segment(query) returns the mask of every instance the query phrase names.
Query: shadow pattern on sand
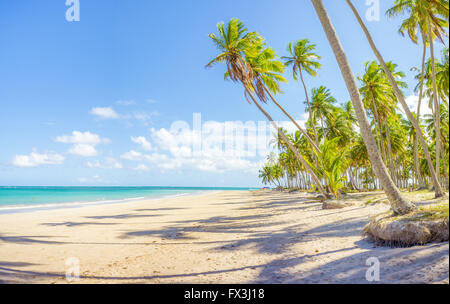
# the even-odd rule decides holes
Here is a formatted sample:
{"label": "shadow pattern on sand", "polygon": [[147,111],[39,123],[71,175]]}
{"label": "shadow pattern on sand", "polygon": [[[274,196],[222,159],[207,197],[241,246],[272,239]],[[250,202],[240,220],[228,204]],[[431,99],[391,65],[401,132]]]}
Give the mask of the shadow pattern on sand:
{"label": "shadow pattern on sand", "polygon": [[[294,210],[321,210],[321,203],[307,198],[288,195],[277,198],[271,197],[272,201],[267,202],[267,196],[262,195],[260,200],[257,194],[251,203],[243,203],[238,196],[214,204],[236,205],[238,210],[252,211],[252,215],[232,216],[220,216],[173,222],[165,228],[156,230],[124,231],[118,239],[132,239],[150,237],[175,240],[177,244],[211,244],[210,251],[232,251],[250,247],[259,252],[274,256],[271,262],[210,271],[163,275],[141,276],[81,276],[81,279],[94,280],[141,282],[151,282],[170,279],[175,282],[180,278],[189,278],[191,282],[198,282],[200,276],[212,276],[254,269],[259,271],[257,278],[247,283],[370,283],[364,278],[367,270],[366,260],[370,257],[377,257],[382,264],[381,273],[382,279],[381,283],[400,282],[411,282],[420,283],[425,280],[427,271],[432,271],[432,268],[423,269],[414,265],[425,260],[445,263],[448,259],[448,242],[437,244],[392,250],[385,247],[376,247],[365,239],[361,238],[350,247],[311,254],[288,251],[289,255],[283,255],[291,246],[301,243],[306,243],[318,238],[325,239],[329,237],[356,237],[361,235],[362,228],[368,221],[367,216],[357,216],[309,229],[300,224],[287,225],[284,221],[277,220],[272,217]],[[34,265],[23,262],[0,262],[0,283],[11,283],[47,279],[64,280],[64,273],[44,273],[25,269]],[[48,245],[69,244],[78,244],[93,245],[98,244],[121,245],[127,244],[166,245],[172,244],[165,242],[149,242],[85,243],[57,241],[48,236],[0,236],[0,242],[23,244],[39,243]],[[210,242],[197,241],[190,233],[242,234],[242,239],[234,240],[221,240]],[[331,260],[312,269],[302,270],[301,265],[309,261],[329,256],[339,252],[348,252],[345,257]],[[116,219],[120,220],[134,218],[159,216],[154,214],[120,214],[107,216],[95,216],[85,217],[93,220]],[[112,225],[116,223],[91,222],[79,223],[64,222],[66,223],[45,223],[44,225],[53,226],[64,225],[70,227],[81,225]],[[318,214],[315,216],[326,216],[332,214],[355,211],[366,207],[357,206],[337,211],[331,210],[325,214]],[[159,209],[138,209],[135,211],[168,211],[184,208],[161,208]],[[355,248],[364,249],[362,253],[350,254]],[[448,279],[448,269],[442,273],[442,280]],[[433,248],[433,254],[426,251]]]}

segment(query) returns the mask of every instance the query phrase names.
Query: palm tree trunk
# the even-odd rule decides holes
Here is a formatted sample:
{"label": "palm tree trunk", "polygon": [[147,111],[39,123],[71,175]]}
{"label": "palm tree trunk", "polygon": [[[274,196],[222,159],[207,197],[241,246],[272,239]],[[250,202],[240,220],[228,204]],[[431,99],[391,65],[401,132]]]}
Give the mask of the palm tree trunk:
{"label": "palm tree trunk", "polygon": [[[420,87],[419,94],[419,98],[417,108],[416,118],[419,124],[420,124],[420,112],[423,95],[424,80],[425,66],[426,52],[427,48],[425,35],[422,35],[423,47],[422,63],[421,70]],[[423,188],[426,187],[425,183],[421,176],[419,167],[418,152],[418,148],[419,136],[420,135],[416,134],[416,138],[414,142],[414,162],[416,174],[417,179],[419,183],[419,188]]]}
{"label": "palm tree trunk", "polygon": [[447,167],[446,160],[448,160],[449,159],[445,157],[443,146],[441,144],[441,154],[443,157],[442,159],[443,163],[444,175],[445,183],[444,188],[448,189],[449,183],[449,177],[447,173]]}
{"label": "palm tree trunk", "polygon": [[310,174],[314,180],[320,192],[327,198],[329,198],[329,196],[322,186],[318,178],[309,165],[305,160],[299,153],[295,147],[293,146],[291,142],[285,135],[274,121],[270,115],[266,112],[256,100],[253,95],[249,92],[247,88],[245,88],[246,94],[251,97],[251,98],[254,103],[258,108],[266,117],[277,131],[283,140],[288,146],[293,153],[300,162],[306,169]]}
{"label": "palm tree trunk", "polygon": [[381,142],[379,143],[381,143],[383,159],[386,166],[387,168],[388,166],[388,158],[386,152],[385,140],[384,140],[381,126],[381,122],[379,125],[381,138],[380,137]]}
{"label": "palm tree trunk", "polygon": [[351,190],[359,190],[357,184],[356,186],[355,180],[353,174],[352,168],[350,166],[348,170],[349,172],[350,185],[351,185],[353,189]]}
{"label": "palm tree trunk", "polygon": [[[315,124],[312,120],[313,119],[312,115],[312,111],[309,99],[309,96],[306,85],[304,81],[301,66],[297,64],[297,65],[304,90],[306,98],[308,109],[308,122],[310,123],[313,130],[314,135],[315,139],[315,143],[318,148],[319,144],[317,132]],[[312,153],[315,163],[316,167],[318,167],[318,156],[314,153]]]}
{"label": "palm tree trunk", "polygon": [[[382,157],[385,164],[387,167],[387,159],[386,152],[384,144],[383,135],[381,126],[381,122],[379,118],[378,111],[374,98],[372,98],[372,103],[374,108],[375,124],[375,128],[378,128],[378,132],[379,148],[382,153]],[[392,176],[392,172],[390,171],[391,172],[391,176]]]}
{"label": "palm tree trunk", "polygon": [[362,28],[371,47],[378,60],[380,63],[394,90],[395,95],[401,104],[406,115],[414,127],[418,135],[426,157],[435,190],[435,197],[439,197],[443,196],[443,192],[434,169],[428,147],[420,127],[416,120],[409,109],[404,97],[397,84],[392,74],[388,68],[383,58],[375,45],[371,36],[369,32],[356,9],[353,5],[350,0],[346,0],[346,1],[352,10],[358,22]]}
{"label": "palm tree trunk", "polygon": [[434,46],[431,28],[430,21],[428,17],[427,19],[428,35],[430,47],[430,51],[432,71],[433,95],[433,99],[435,107],[435,115],[436,149],[436,155],[435,159],[436,163],[436,176],[439,181],[440,179],[440,148],[441,144],[440,127],[440,106],[438,100],[437,92],[436,75],[435,67],[434,50]]}
{"label": "palm tree trunk", "polygon": [[298,65],[299,72],[300,76],[303,86],[305,92],[306,100],[307,102],[309,115],[308,120],[311,124],[314,133],[316,144],[318,147],[319,145],[317,131],[315,125],[312,120],[312,113],[311,106],[309,98],[309,96],[306,85],[304,81],[304,80],[301,67]]}
{"label": "palm tree trunk", "polygon": [[392,150],[390,134],[389,125],[386,123],[385,127],[386,129],[387,142],[388,152],[388,156],[390,164],[390,168],[391,176],[394,180],[397,180],[397,178],[394,178],[395,172],[395,168],[393,160],[393,154]]}
{"label": "palm tree trunk", "polygon": [[377,135],[378,143],[378,148],[381,154],[382,148],[381,144],[382,146],[381,130],[379,126],[378,114],[377,113],[377,108],[375,104],[374,98],[372,96],[372,104],[374,108],[373,114],[374,116],[375,124],[374,122],[375,127],[375,131]]}
{"label": "palm tree trunk", "polygon": [[365,144],[374,170],[379,179],[393,209],[396,214],[405,214],[410,212],[416,208],[413,204],[404,198],[393,182],[381,158],[369,124],[357,85],[356,80],[342,46],[338,38],[337,34],[325,9],[321,0],[311,0],[313,4],[337,60],[351,98],[359,124],[360,130]]}
{"label": "palm tree trunk", "polygon": [[271,99],[276,106],[288,117],[291,121],[302,133],[311,145],[317,152],[321,153],[320,149],[319,148],[316,144],[303,129],[284,109],[274,98],[268,89],[264,85],[264,89]]}

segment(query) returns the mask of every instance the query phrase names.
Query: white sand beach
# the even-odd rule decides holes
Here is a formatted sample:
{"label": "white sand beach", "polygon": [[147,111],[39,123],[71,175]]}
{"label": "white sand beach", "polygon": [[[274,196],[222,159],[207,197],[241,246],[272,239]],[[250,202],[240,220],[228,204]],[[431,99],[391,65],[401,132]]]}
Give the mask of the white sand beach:
{"label": "white sand beach", "polygon": [[[383,203],[365,204],[367,197],[374,194],[352,194],[355,205],[337,210],[322,210],[320,202],[311,199],[314,195],[305,193],[290,194],[277,192],[225,191],[212,194],[116,204],[87,206],[75,208],[0,215],[0,283],[363,283],[449,283],[449,242],[402,248],[377,247],[361,235],[364,226],[372,216],[388,210],[389,206]],[[366,281],[366,259],[376,257],[380,262],[380,282]],[[80,277],[78,281],[68,282],[65,278],[67,258],[77,258],[80,263]]]}

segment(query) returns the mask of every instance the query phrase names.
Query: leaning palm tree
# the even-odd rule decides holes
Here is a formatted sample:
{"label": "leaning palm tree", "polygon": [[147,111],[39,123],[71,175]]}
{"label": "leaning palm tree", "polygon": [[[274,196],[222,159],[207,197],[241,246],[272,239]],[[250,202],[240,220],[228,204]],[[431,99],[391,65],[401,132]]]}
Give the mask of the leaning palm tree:
{"label": "leaning palm tree", "polygon": [[311,76],[315,77],[317,74],[317,70],[321,68],[321,64],[317,61],[321,59],[321,57],[314,53],[315,49],[315,44],[309,44],[309,39],[303,39],[292,43],[290,42],[288,45],[288,51],[290,56],[282,56],[281,58],[285,60],[285,64],[288,66],[292,66],[293,74],[293,78],[297,81],[297,74],[299,75],[305,92],[306,100],[308,108],[309,116],[308,121],[311,123],[315,137],[316,145],[319,145],[317,133],[314,122],[312,124],[312,117],[311,104],[309,99],[308,92],[304,79],[303,74],[303,70]]}
{"label": "leaning palm tree", "polygon": [[261,50],[261,44],[262,38],[255,32],[248,32],[243,23],[237,19],[231,19],[226,26],[222,23],[217,24],[217,28],[219,35],[211,34],[209,36],[221,53],[206,65],[208,68],[217,63],[225,63],[227,67],[226,76],[234,82],[242,83],[244,90],[244,94],[248,102],[250,98],[257,107],[269,121],[295,156],[311,175],[320,191],[326,197],[330,197],[322,186],[320,181],[310,166],[297,150],[268,113],[262,107],[256,99],[253,94],[257,90],[254,85],[255,77],[254,72],[247,59],[256,57]]}
{"label": "leaning palm tree", "polygon": [[394,212],[398,214],[405,214],[410,212],[415,209],[414,205],[403,197],[391,178],[382,160],[379,152],[369,124],[357,85],[356,80],[342,46],[325,8],[321,0],[311,0],[313,4],[329,42],[332,48],[344,79],[351,98],[359,124],[360,130],[375,173],[380,181]]}
{"label": "leaning palm tree", "polygon": [[439,197],[443,196],[443,191],[433,166],[430,153],[421,129],[417,121],[414,117],[409,108],[406,102],[403,94],[399,88],[397,83],[389,68],[378,50],[368,30],[355,7],[352,4],[351,0],[345,0],[348,4],[353,12],[358,22],[363,30],[370,45],[373,51],[387,76],[396,96],[402,107],[407,117],[413,125],[418,135],[428,163],[430,167],[430,172],[435,191],[435,196]]}
{"label": "leaning palm tree", "polygon": [[[408,16],[402,23],[399,31],[403,36],[406,31],[413,42],[417,44],[417,33],[420,31],[422,37],[423,47],[422,66],[421,89],[422,93],[424,66],[427,43],[428,42],[430,50],[431,61],[434,62],[434,44],[433,40],[437,37],[443,42],[443,36],[447,34],[443,28],[448,27],[449,5],[448,0],[396,0],[393,7],[388,10],[387,14],[392,17],[402,14],[408,14]],[[439,114],[440,109],[437,94],[436,72],[433,64],[432,69],[432,84],[433,90],[432,99],[435,110],[435,122],[438,136],[440,131]],[[441,143],[438,138],[436,148],[436,177],[439,178],[439,170],[440,158],[439,154]],[[420,116],[420,107],[422,95],[420,92],[417,114],[417,120]]]}
{"label": "leaning palm tree", "polygon": [[267,103],[268,96],[274,104],[281,110],[305,137],[316,151],[320,152],[318,147],[305,131],[297,122],[275,99],[273,95],[281,92],[279,82],[288,82],[282,75],[284,71],[284,66],[280,61],[276,60],[276,54],[272,48],[264,48],[263,40],[261,41],[260,50],[256,56],[247,56],[247,61],[253,73],[253,85],[256,94],[260,100]]}

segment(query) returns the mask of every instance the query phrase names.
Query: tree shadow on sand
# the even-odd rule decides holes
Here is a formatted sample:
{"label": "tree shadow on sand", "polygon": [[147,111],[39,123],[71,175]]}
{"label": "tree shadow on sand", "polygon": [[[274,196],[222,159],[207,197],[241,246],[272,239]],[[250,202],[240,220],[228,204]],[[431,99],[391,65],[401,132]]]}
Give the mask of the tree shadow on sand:
{"label": "tree shadow on sand", "polygon": [[54,227],[61,226],[71,227],[88,226],[100,226],[117,225],[117,223],[112,223],[92,222],[76,222],[66,221],[68,222],[49,223],[43,223],[39,225]]}
{"label": "tree shadow on sand", "polygon": [[[448,242],[407,248],[394,248],[378,247],[367,251],[346,256],[307,270],[298,271],[300,265],[309,259],[314,259],[322,255],[327,255],[341,251],[351,250],[352,248],[343,249],[316,254],[273,260],[264,267],[256,280],[250,283],[270,283],[279,282],[292,284],[329,283],[339,284],[414,283],[426,283],[431,281],[425,277],[430,273],[434,274],[433,281],[439,281],[448,280]],[[373,264],[366,261],[374,257],[380,261],[380,281],[368,281],[365,275]],[[362,246],[367,248],[371,245],[365,240],[360,240]],[[439,264],[435,269],[429,265]]]}
{"label": "tree shadow on sand", "polygon": [[[148,237],[154,237],[184,241],[176,244],[210,244],[211,248],[206,250],[228,252],[250,248],[260,253],[273,257],[271,262],[225,268],[208,271],[161,275],[137,276],[81,276],[81,279],[91,280],[124,281],[140,281],[149,282],[161,280],[176,282],[181,279],[191,282],[204,282],[209,276],[212,280],[217,274],[229,274],[252,269],[257,271],[257,277],[241,283],[370,283],[364,278],[368,267],[366,263],[368,257],[379,258],[381,265],[381,283],[402,282],[419,282],[426,281],[426,272],[437,269],[424,267],[424,263],[432,265],[447,260],[447,268],[442,273],[438,271],[438,275],[443,279],[448,278],[448,242],[444,243],[406,248],[396,248],[376,247],[365,239],[360,238],[351,246],[310,254],[291,249],[296,245],[303,244],[319,239],[358,237],[368,220],[366,215],[350,217],[308,229],[304,224],[292,224],[286,227],[281,227],[287,223],[275,217],[289,212],[290,208],[300,208],[305,206],[296,198],[289,200],[283,198],[276,202],[269,202],[270,210],[264,202],[260,205],[253,203],[245,204],[242,208],[255,208],[266,213],[235,216],[218,216],[182,221],[176,221],[161,229],[122,232],[119,238],[131,240]],[[17,263],[5,264],[0,263],[0,281],[7,282],[21,276],[31,280],[64,279],[64,274],[30,271],[26,269],[29,265]],[[31,243],[54,244],[102,244],[100,243],[75,243],[55,241],[46,236],[0,236],[0,241],[24,244]],[[191,233],[217,233],[216,241],[197,242]],[[89,218],[96,219],[124,219],[138,217],[139,214],[125,214]],[[355,206],[339,211],[331,210],[325,214],[321,213],[310,217],[325,216],[336,213],[352,212],[365,207]],[[237,234],[239,239],[227,240],[219,236],[224,233]],[[107,243],[108,244],[152,244],[132,242]],[[307,205],[317,209],[320,203]],[[319,263],[311,263],[317,259],[321,259]],[[302,268],[302,264],[308,265],[309,268]],[[359,249],[358,253],[351,253],[355,249]]]}
{"label": "tree shadow on sand", "polygon": [[[239,267],[199,272],[162,275],[136,276],[99,276],[81,275],[80,280],[129,281],[139,281],[150,282],[156,280],[169,279],[176,283],[178,279],[191,278],[191,282],[197,282],[200,277],[214,276],[220,274],[230,274],[251,269],[259,271],[258,277],[248,282],[238,282],[240,283],[271,284],[275,283],[296,284],[321,284],[325,283],[344,284],[348,283],[355,284],[400,283],[424,283],[427,273],[433,268],[421,266],[425,263],[434,263],[448,259],[448,243],[444,243],[393,250],[386,248],[381,248],[340,258],[306,271],[296,271],[301,264],[319,257],[352,250],[352,248],[344,248],[311,255],[305,255],[275,259],[268,263],[250,265]],[[34,264],[17,262],[0,262],[0,283],[13,283],[48,280],[65,281],[65,274],[61,273],[42,272],[23,269]],[[369,267],[366,262],[369,257],[377,257],[380,261],[380,281],[370,282],[366,280],[366,273]],[[437,275],[439,281],[448,280],[448,262],[447,269],[443,268]],[[434,251],[425,252],[429,249]]]}
{"label": "tree shadow on sand", "polygon": [[253,215],[249,216],[243,216],[233,217],[221,216],[198,220],[175,221],[173,226],[166,227],[162,229],[135,231],[124,232],[120,237],[124,239],[132,237],[147,237],[154,236],[166,239],[196,239],[193,237],[187,235],[190,233],[222,233],[247,234],[259,228],[280,224],[283,222],[277,222],[261,221],[265,218],[271,217],[271,215]]}
{"label": "tree shadow on sand", "polygon": [[128,214],[109,215],[103,216],[87,216],[84,218],[93,219],[121,219],[140,218],[153,217],[164,216],[160,214],[132,214],[130,213]]}

